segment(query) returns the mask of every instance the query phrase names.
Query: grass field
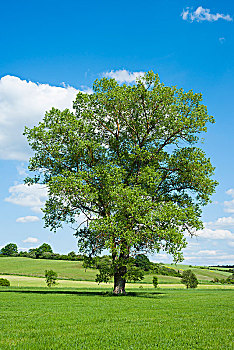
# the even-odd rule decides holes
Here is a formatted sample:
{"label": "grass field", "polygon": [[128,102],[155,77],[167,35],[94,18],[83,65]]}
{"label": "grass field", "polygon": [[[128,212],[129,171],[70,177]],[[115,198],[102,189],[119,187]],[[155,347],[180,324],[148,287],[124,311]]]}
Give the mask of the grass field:
{"label": "grass field", "polygon": [[26,289],[1,287],[0,292],[0,350],[6,350],[11,349],[26,350],[101,349],[218,349],[233,349],[233,309],[234,305],[233,290],[171,290],[167,289],[141,291],[134,289],[125,297],[115,297],[99,289],[56,289],[36,288]]}
{"label": "grass field", "polygon": [[[96,275],[98,271],[94,269],[83,269],[81,261],[44,260],[42,259],[34,259],[19,257],[5,257],[0,259],[0,274],[9,274],[25,276],[44,277],[45,270],[52,269],[58,273],[58,278],[81,281],[95,281]],[[217,271],[213,271],[206,269],[200,269],[196,267],[190,267],[187,265],[169,265],[180,271],[190,268],[195,272],[200,283],[206,283],[214,279],[215,277],[220,279],[227,278],[230,274],[226,272]],[[180,283],[180,278],[176,277],[158,275],[159,284],[176,284]],[[153,275],[147,274],[142,282],[144,284],[151,284]]]}

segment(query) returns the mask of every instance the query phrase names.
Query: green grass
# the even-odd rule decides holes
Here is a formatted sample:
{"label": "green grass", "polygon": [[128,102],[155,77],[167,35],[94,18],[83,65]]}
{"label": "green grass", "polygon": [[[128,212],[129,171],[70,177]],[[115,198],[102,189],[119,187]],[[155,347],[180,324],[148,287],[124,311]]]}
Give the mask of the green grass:
{"label": "green grass", "polygon": [[44,277],[46,269],[51,269],[57,272],[59,278],[92,281],[94,281],[98,270],[90,269],[85,270],[82,266],[82,261],[67,261],[57,260],[37,259],[33,259],[21,257],[2,257],[0,260],[0,274],[14,274],[18,275],[31,276]]}
{"label": "green grass", "polygon": [[[94,269],[84,269],[82,266],[82,261],[65,261],[57,260],[35,259],[20,257],[5,257],[0,259],[0,274],[28,276],[40,277],[44,277],[45,270],[52,269],[58,273],[58,278],[81,281],[95,281],[96,275],[98,271]],[[227,278],[230,274],[226,272],[217,271],[213,271],[206,269],[200,269],[196,267],[190,267],[187,265],[169,265],[180,271],[190,268],[195,272],[200,283],[206,283],[214,279],[215,277],[220,279]],[[180,278],[176,277],[158,275],[158,280],[160,284],[180,284]],[[144,284],[151,284],[153,275],[151,274],[145,274],[145,279],[141,282]]]}
{"label": "green grass", "polygon": [[199,281],[203,282],[212,280],[215,278],[221,279],[225,279],[232,274],[224,271],[211,270],[202,268],[200,268],[195,266],[183,265],[177,264],[179,265],[172,264],[167,266],[171,267],[170,266],[182,272],[184,270],[191,269],[196,275]]}
{"label": "green grass", "polygon": [[174,349],[218,349],[233,349],[233,309],[234,305],[233,290],[151,290],[139,291],[134,290],[125,297],[115,297],[96,289],[84,289],[78,291],[74,289],[50,290],[44,288],[26,289],[14,288],[2,288],[0,290],[0,349],[32,350],[95,349]]}

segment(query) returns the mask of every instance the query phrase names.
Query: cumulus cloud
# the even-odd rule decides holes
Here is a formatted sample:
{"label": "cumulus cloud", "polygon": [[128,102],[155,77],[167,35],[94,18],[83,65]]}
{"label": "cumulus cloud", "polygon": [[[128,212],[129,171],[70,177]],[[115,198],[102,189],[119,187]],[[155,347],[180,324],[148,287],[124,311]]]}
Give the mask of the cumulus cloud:
{"label": "cumulus cloud", "polygon": [[0,158],[14,160],[27,161],[30,153],[30,149],[25,138],[22,134],[25,126],[31,127],[37,124],[43,118],[45,111],[49,110],[53,107],[61,109],[72,108],[72,104],[78,91],[74,88],[69,86],[61,87],[51,86],[47,84],[41,84],[23,80],[17,77],[8,75],[0,78]]}
{"label": "cumulus cloud", "polygon": [[217,255],[217,251],[215,250],[202,250],[198,252],[197,255],[208,256],[206,255],[211,256]]}
{"label": "cumulus cloud", "polygon": [[47,189],[45,185],[35,184],[30,186],[23,184],[17,184],[19,185],[11,186],[9,189],[10,196],[6,198],[5,197],[5,201],[13,204],[19,205],[25,207],[29,207],[32,211],[37,212],[41,212],[41,210],[40,210],[44,205],[47,198]]}
{"label": "cumulus cloud", "polygon": [[27,216],[23,217],[20,217],[16,219],[16,222],[23,223],[27,223],[36,222],[40,220],[39,217],[35,216]]}
{"label": "cumulus cloud", "polygon": [[226,195],[227,194],[233,197],[234,199],[234,189],[230,189],[226,191]]}
{"label": "cumulus cloud", "polygon": [[[230,213],[234,213],[234,199],[229,201],[224,201],[224,211]],[[230,189],[226,191],[226,194],[230,195],[233,199],[234,197],[234,189]]]}
{"label": "cumulus cloud", "polygon": [[103,76],[108,78],[112,78],[119,82],[120,83],[132,83],[136,81],[136,79],[144,75],[145,73],[141,71],[137,72],[130,72],[126,70],[117,70],[115,71],[111,70],[110,72],[107,72],[103,74]]}
{"label": "cumulus cloud", "polygon": [[205,223],[206,228],[207,226],[214,227],[233,227],[234,225],[234,217],[228,216],[230,217],[223,217],[219,218],[215,221],[213,222],[209,222]]}
{"label": "cumulus cloud", "polygon": [[219,229],[212,230],[212,229],[206,227],[202,230],[197,231],[197,235],[202,238],[213,239],[234,239],[234,234],[232,234],[229,230]]}
{"label": "cumulus cloud", "polygon": [[25,243],[37,243],[39,240],[36,238],[32,237],[28,237],[28,238],[22,241]]}
{"label": "cumulus cloud", "polygon": [[218,20],[221,19],[228,21],[232,21],[233,20],[231,16],[229,14],[223,15],[225,14],[218,13],[214,14],[210,13],[210,9],[206,9],[201,6],[200,6],[194,11],[192,11],[192,8],[188,7],[187,7],[185,11],[184,9],[181,15],[183,20],[189,21],[191,22],[195,21],[200,22],[204,21],[213,22]]}

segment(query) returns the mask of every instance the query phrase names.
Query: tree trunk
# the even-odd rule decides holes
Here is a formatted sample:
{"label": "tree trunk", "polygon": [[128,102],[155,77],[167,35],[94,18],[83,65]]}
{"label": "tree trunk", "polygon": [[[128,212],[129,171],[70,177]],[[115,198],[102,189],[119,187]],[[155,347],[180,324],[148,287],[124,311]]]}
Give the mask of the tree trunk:
{"label": "tree trunk", "polygon": [[116,272],[114,275],[114,288],[113,293],[116,294],[123,294],[125,295],[126,293],[125,288],[125,284],[126,282],[125,279],[121,276],[125,274],[120,275],[122,274],[120,272]]}

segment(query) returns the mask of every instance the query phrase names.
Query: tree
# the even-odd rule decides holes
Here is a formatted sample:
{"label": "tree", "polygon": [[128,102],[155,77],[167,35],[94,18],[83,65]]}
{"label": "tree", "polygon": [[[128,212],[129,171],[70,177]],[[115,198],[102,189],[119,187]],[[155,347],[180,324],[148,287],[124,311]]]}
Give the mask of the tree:
{"label": "tree", "polygon": [[52,270],[45,270],[45,274],[46,282],[47,286],[50,287],[53,285],[56,285],[57,277],[57,273]]}
{"label": "tree", "polygon": [[[31,147],[35,154],[30,160],[29,169],[34,175],[25,179],[27,184],[41,183],[47,185],[49,197],[44,208],[45,226],[55,231],[65,223],[72,224],[76,233],[79,251],[91,257],[101,253],[105,248],[111,253],[112,263],[111,273],[114,278],[114,293],[125,293],[125,284],[129,259],[139,253],[152,253],[164,250],[173,256],[175,261],[182,261],[182,250],[186,245],[185,232],[192,234],[203,227],[201,219],[201,208],[208,203],[217,183],[212,178],[214,169],[205,154],[196,144],[207,129],[207,123],[214,123],[213,117],[208,115],[206,106],[202,105],[202,95],[193,91],[185,92],[181,89],[165,86],[160,82],[157,74],[149,71],[132,86],[120,85],[113,79],[103,79],[95,81],[92,94],[78,93],[72,113],[67,109],[63,111],[54,108],[46,114],[43,121],[31,129],[25,128],[25,134]],[[85,218],[83,224],[78,225],[77,218],[81,213]]]}
{"label": "tree", "polygon": [[158,284],[158,277],[157,276],[153,276],[153,281],[152,281],[154,288],[157,288]]}
{"label": "tree", "polygon": [[192,271],[193,270],[184,270],[182,276],[181,283],[185,284],[187,288],[196,288],[198,284],[198,280],[196,276]]}
{"label": "tree", "polygon": [[37,248],[38,253],[40,254],[47,253],[45,252],[53,253],[53,251],[50,245],[46,243],[43,243],[42,245]]}
{"label": "tree", "polygon": [[149,259],[146,255],[142,254],[138,254],[135,258],[135,265],[140,268],[146,271],[149,271],[151,267],[151,264]]}
{"label": "tree", "polygon": [[10,281],[4,278],[0,278],[0,286],[10,286]]}
{"label": "tree", "polygon": [[37,248],[35,248],[29,249],[29,257],[35,258],[39,259],[37,258],[43,258],[44,254],[47,253],[51,253],[52,255],[53,251],[50,245],[46,243],[43,243],[42,245]]}
{"label": "tree", "polygon": [[4,247],[1,249],[1,254],[7,256],[14,256],[18,254],[18,250],[17,245],[13,243],[10,243],[8,244]]}

